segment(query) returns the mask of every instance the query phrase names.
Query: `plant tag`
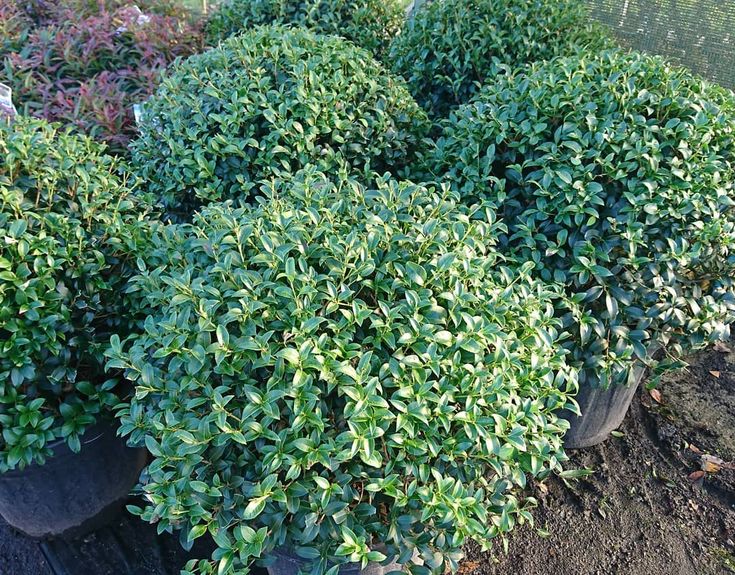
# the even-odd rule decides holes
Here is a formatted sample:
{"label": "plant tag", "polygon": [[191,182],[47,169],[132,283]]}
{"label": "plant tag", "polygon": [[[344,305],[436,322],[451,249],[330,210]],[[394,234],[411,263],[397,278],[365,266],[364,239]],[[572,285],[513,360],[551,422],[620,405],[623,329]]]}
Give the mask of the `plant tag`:
{"label": "plant tag", "polygon": [[133,5],[122,10],[122,15],[125,21],[126,22],[115,30],[117,35],[127,32],[129,24],[137,27],[141,27],[149,23],[151,19],[149,15],[143,13],[137,5]]}
{"label": "plant tag", "polygon": [[12,100],[12,89],[7,85],[0,83],[0,116],[5,117],[11,120],[17,116],[17,111]]}
{"label": "plant tag", "polygon": [[[142,119],[146,104],[147,100],[145,101],[134,104],[132,108],[135,122],[137,127],[142,130],[145,128],[140,126],[142,126]],[[161,124],[159,117],[153,117],[149,116],[148,118],[147,125],[157,130],[160,129]]]}
{"label": "plant tag", "polygon": [[415,14],[418,9],[429,0],[412,0],[408,5],[405,12],[407,20],[413,20]]}
{"label": "plant tag", "polygon": [[133,105],[133,112],[136,125],[140,126],[140,122],[142,113],[142,105],[141,103],[137,103]]}

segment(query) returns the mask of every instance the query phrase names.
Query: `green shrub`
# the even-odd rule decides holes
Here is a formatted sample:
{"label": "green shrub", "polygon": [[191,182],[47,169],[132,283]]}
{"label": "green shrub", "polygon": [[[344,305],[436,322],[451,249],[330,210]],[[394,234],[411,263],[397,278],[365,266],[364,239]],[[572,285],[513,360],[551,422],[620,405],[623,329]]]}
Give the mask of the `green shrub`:
{"label": "green shrub", "polygon": [[132,144],[133,159],[150,189],[174,215],[185,216],[204,203],[226,199],[246,199],[259,181],[296,171],[312,163],[327,172],[395,172],[413,160],[415,150],[428,128],[428,119],[400,82],[389,75],[368,53],[336,37],[316,35],[305,30],[280,27],[263,27],[233,38],[174,67],[154,97],[144,107],[140,138]]}
{"label": "green shrub", "polygon": [[735,100],[732,93],[667,65],[660,59],[610,50],[590,58],[563,58],[532,68],[527,74],[505,77],[486,87],[474,102],[458,109],[445,123],[428,165],[431,173],[448,180],[466,198],[484,197],[498,204],[499,216],[509,228],[502,248],[524,261],[534,261],[540,277],[564,283],[586,310],[584,315],[566,318],[575,335],[574,359],[584,364],[583,382],[607,384],[625,381],[632,358],[645,359],[649,343],[664,343],[672,356],[726,334],[732,311],[735,234]]}
{"label": "green shrub", "polygon": [[290,24],[306,27],[320,33],[341,36],[368,50],[378,57],[384,54],[390,41],[402,28],[405,16],[400,0],[226,0],[208,19],[205,32],[208,41],[214,44],[233,35],[248,31],[257,26],[271,24]]}
{"label": "green shrub", "polygon": [[434,117],[445,117],[453,107],[468,102],[482,84],[511,69],[516,69],[533,62],[571,53],[583,47],[594,49],[603,47],[609,43],[601,27],[589,23],[586,7],[581,0],[438,0],[421,6],[402,32],[392,43],[387,59],[394,72],[403,76],[416,100]]}
{"label": "green shrub", "polygon": [[[134,400],[121,411],[121,431],[155,455],[142,486],[148,505],[136,511],[163,530],[181,529],[183,542],[211,532],[218,546],[212,560],[189,566],[188,571],[231,573],[281,545],[296,547],[299,555],[313,562],[313,574],[325,573],[327,562],[356,562],[396,556],[407,563],[416,548],[433,574],[457,565],[463,542],[473,538],[483,543],[530,519],[530,502],[517,493],[531,476],[542,477],[558,469],[563,458],[560,436],[567,424],[554,415],[575,383],[556,340],[558,320],[553,317],[557,294],[544,284],[528,282],[525,274],[507,268],[491,247],[498,226],[482,206],[462,209],[448,189],[428,189],[408,183],[386,182],[369,191],[351,181],[339,187],[313,175],[288,184],[275,184],[255,207],[213,204],[196,216],[164,266],[139,275],[131,284],[147,297],[153,311],[140,335],[111,344],[109,367],[123,369],[136,386]],[[368,549],[380,541],[386,545],[383,555]]]}
{"label": "green shrub", "polygon": [[73,449],[79,449],[79,437],[95,419],[117,401],[113,390],[114,380],[105,381],[103,354],[111,332],[125,329],[120,292],[131,271],[128,260],[135,241],[139,202],[127,190],[124,182],[117,174],[119,166],[92,141],[62,132],[42,121],[19,118],[12,125],[0,120],[0,359],[0,472],[42,461],[50,454],[47,444],[61,437]]}

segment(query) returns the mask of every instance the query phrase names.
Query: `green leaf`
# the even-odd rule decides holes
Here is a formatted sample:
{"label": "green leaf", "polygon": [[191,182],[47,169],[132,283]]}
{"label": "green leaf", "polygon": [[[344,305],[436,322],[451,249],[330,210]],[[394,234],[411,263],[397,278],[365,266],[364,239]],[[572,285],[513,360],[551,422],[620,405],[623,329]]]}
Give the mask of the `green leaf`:
{"label": "green leaf", "polygon": [[207,525],[196,525],[191,527],[188,535],[187,540],[191,542],[205,534],[207,531]]}
{"label": "green leaf", "polygon": [[300,365],[300,356],[298,351],[292,348],[285,348],[278,353],[278,356],[283,358],[287,360],[292,366],[296,366]]}
{"label": "green leaf", "polygon": [[318,476],[314,477],[315,484],[317,484],[319,488],[326,490],[330,488],[330,484],[328,480],[322,477]]}
{"label": "green leaf", "polygon": [[410,280],[415,284],[422,286],[424,285],[426,274],[425,270],[420,266],[411,262],[407,262],[406,267],[407,274]]}
{"label": "green leaf", "polygon": [[451,333],[447,331],[439,331],[434,334],[434,340],[439,343],[443,345],[448,346],[452,345],[453,337]]}
{"label": "green leaf", "polygon": [[234,562],[234,555],[231,551],[227,551],[221,558],[218,563],[217,575],[224,575],[229,574]]}
{"label": "green leaf", "polygon": [[242,514],[242,518],[245,520],[251,520],[258,516],[262,513],[265,508],[267,498],[263,497],[257,497],[259,498],[252,499],[246,506]]}

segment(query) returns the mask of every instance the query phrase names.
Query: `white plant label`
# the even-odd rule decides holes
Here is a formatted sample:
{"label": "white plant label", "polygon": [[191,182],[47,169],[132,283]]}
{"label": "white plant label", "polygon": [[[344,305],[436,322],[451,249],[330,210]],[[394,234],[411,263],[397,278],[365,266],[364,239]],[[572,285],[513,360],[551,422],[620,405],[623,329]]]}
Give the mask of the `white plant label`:
{"label": "white plant label", "polygon": [[7,85],[0,83],[0,115],[12,119],[17,115],[17,111],[13,103],[12,96],[12,89]]}

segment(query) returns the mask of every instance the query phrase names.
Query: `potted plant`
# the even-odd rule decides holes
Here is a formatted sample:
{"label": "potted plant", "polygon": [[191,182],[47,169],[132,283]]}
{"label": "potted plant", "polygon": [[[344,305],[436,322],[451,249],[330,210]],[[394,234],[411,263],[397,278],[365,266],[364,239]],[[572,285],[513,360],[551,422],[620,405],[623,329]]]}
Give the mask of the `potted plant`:
{"label": "potted plant", "polygon": [[530,518],[531,500],[520,492],[529,479],[559,470],[564,457],[560,440],[567,423],[556,416],[577,381],[557,340],[559,320],[553,316],[559,289],[527,279],[527,272],[496,254],[492,246],[499,227],[483,205],[464,209],[449,190],[387,180],[371,190],[351,181],[337,186],[313,171],[265,187],[255,207],[212,204],[180,229],[181,244],[154,237],[154,241],[171,253],[130,282],[147,302],[150,315],[143,330],[124,341],[114,339],[108,352],[111,368],[122,369],[135,386],[134,398],[120,410],[121,428],[132,445],[147,446],[154,458],[140,484],[147,505],[130,509],[163,531],[180,530],[184,544],[210,533],[218,547],[211,559],[190,564],[186,573],[234,573],[258,560],[279,574],[283,560],[316,574],[420,563],[431,573],[457,568],[463,544],[473,538],[484,546]]}
{"label": "potted plant", "polygon": [[584,49],[591,50],[613,45],[599,24],[593,24],[588,15],[586,4],[580,0],[449,0],[429,2],[421,0],[408,5],[408,19],[402,32],[393,39],[384,60],[391,70],[406,79],[411,94],[433,119],[445,118],[452,109],[469,101],[477,92],[480,86],[511,70],[520,69],[533,62],[573,53]]}
{"label": "potted plant", "polygon": [[39,120],[17,117],[14,122],[0,121],[0,332],[0,514],[13,526],[32,536],[57,535],[102,521],[109,511],[133,486],[146,456],[139,450],[130,450],[116,437],[112,407],[119,402],[114,380],[104,376],[103,350],[112,332],[126,329],[121,290],[132,269],[126,255],[132,251],[139,214],[138,204],[117,173],[119,166],[91,140],[69,134]]}
{"label": "potted plant", "polygon": [[132,145],[133,166],[145,182],[149,192],[160,199],[168,215],[176,221],[186,221],[196,209],[210,202],[229,199],[249,201],[261,181],[289,175],[308,165],[317,165],[324,173],[353,175],[370,181],[372,172],[396,174],[414,159],[430,123],[399,79],[391,76],[370,54],[341,38],[319,35],[305,29],[279,26],[260,26],[173,66],[163,79],[159,90],[143,107],[140,124],[141,135]]}
{"label": "potted plant", "polygon": [[621,51],[606,51],[588,56],[561,58],[534,66],[526,73],[504,77],[486,87],[472,103],[460,108],[442,125],[443,132],[423,165],[429,177],[445,177],[470,203],[479,197],[493,202],[508,230],[500,239],[499,250],[534,264],[537,277],[565,285],[574,307],[558,309],[572,338],[568,341],[572,361],[581,368],[579,401],[582,417],[572,416],[567,447],[583,447],[603,440],[622,420],[646,366],[662,369],[675,365],[681,354],[728,335],[728,324],[732,321],[735,230],[735,100],[732,93],[670,66],[660,59]]}
{"label": "potted plant", "polygon": [[256,26],[278,24],[305,27],[319,33],[340,36],[371,52],[379,60],[387,49],[391,39],[401,31],[406,16],[401,0],[225,0],[213,11],[207,20],[204,33],[211,46],[227,38],[250,30]]}

